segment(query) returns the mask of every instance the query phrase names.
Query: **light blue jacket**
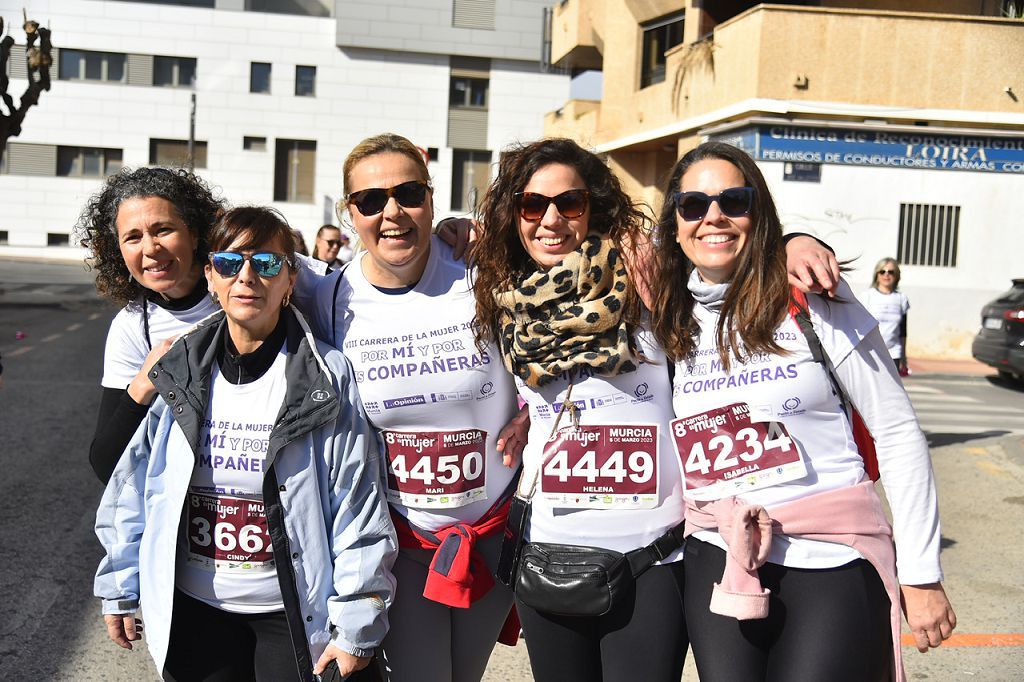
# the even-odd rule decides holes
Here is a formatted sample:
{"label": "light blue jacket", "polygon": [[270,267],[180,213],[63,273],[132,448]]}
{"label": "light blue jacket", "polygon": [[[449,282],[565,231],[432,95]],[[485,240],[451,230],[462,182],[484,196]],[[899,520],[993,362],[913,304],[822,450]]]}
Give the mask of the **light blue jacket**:
{"label": "light blue jacket", "polygon": [[[264,504],[287,617],[302,679],[312,680],[312,667],[329,642],[356,656],[368,656],[382,641],[388,629],[387,609],[393,598],[395,582],[391,569],[397,553],[397,541],[382,492],[384,469],[376,434],[367,423],[348,361],[335,349],[314,340],[302,316],[292,310],[281,312],[287,316],[286,396],[269,439],[263,486]],[[196,458],[201,422],[205,416],[212,368],[227,329],[223,311],[209,317],[175,343],[149,374],[160,394],[117,465],[97,511],[96,532],[106,553],[97,570],[94,593],[103,600],[103,614],[134,613],[143,604],[149,650],[162,673],[167,652],[172,611],[179,520]]]}

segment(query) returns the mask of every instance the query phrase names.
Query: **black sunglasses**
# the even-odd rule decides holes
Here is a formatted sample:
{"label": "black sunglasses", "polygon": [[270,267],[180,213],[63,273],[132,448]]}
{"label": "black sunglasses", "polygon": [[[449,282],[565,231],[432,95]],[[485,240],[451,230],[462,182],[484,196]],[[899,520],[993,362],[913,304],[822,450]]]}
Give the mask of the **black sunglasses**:
{"label": "black sunglasses", "polygon": [[249,261],[258,276],[266,278],[276,277],[280,272],[284,264],[292,265],[284,254],[273,252],[258,252],[248,255],[232,251],[211,252],[209,259],[214,270],[222,277],[234,277],[240,272],[245,262]]}
{"label": "black sunglasses", "polygon": [[551,203],[554,203],[557,210],[561,216],[567,219],[579,218],[587,209],[589,201],[589,191],[584,189],[571,189],[552,197],[541,194],[529,192],[518,192],[514,195],[517,201],[522,219],[530,221],[537,221],[542,219]]}
{"label": "black sunglasses", "polygon": [[390,188],[370,188],[350,193],[346,197],[346,203],[354,203],[362,215],[367,216],[375,215],[383,211],[388,201],[392,196],[403,208],[418,208],[424,204],[427,194],[431,187],[428,183],[417,181],[409,181]]}
{"label": "black sunglasses", "polygon": [[892,269],[882,269],[884,270],[879,270],[877,274],[882,275],[891,275],[895,276],[896,275],[896,271]]}
{"label": "black sunglasses", "polygon": [[755,190],[751,187],[735,187],[723,190],[717,195],[710,196],[704,193],[695,191],[683,192],[675,192],[674,199],[678,214],[685,221],[696,221],[701,220],[706,216],[712,202],[717,202],[721,213],[729,217],[741,217],[750,213]]}

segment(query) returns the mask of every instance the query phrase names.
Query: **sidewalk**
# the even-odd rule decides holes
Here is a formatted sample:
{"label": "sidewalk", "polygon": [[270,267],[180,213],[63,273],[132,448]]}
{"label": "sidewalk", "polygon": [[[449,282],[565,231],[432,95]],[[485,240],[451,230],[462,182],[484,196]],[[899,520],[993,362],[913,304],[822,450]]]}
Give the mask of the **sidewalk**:
{"label": "sidewalk", "polygon": [[918,375],[955,375],[984,376],[995,374],[996,370],[973,359],[923,359],[909,358],[908,362],[911,372],[911,377]]}

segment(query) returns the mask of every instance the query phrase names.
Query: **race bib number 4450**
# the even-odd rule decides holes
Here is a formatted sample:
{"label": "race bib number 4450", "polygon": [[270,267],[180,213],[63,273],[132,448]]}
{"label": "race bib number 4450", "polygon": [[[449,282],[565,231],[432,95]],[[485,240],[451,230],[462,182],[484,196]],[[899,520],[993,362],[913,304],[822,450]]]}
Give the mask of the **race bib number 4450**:
{"label": "race bib number 4450", "polygon": [[735,403],[698,414],[673,420],[670,425],[674,442],[683,467],[687,497],[698,500],[714,500],[803,478],[807,473],[804,458],[783,423],[775,421],[752,421],[747,403]]}
{"label": "race bib number 4450", "polygon": [[583,425],[563,428],[545,445],[540,480],[540,495],[555,506],[564,508],[631,509],[654,508],[658,501],[658,450],[659,438],[657,425],[625,424],[621,425]]}
{"label": "race bib number 4450", "polygon": [[406,432],[389,430],[383,432],[388,462],[388,478],[387,499],[391,502],[422,509],[440,509],[461,507],[486,498],[485,456],[487,443],[487,432],[477,429]]}

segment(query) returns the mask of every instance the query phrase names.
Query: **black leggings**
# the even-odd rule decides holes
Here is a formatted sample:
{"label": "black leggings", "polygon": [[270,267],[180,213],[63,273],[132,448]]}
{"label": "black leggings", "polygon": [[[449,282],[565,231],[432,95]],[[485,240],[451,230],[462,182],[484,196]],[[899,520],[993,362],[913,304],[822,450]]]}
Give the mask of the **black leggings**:
{"label": "black leggings", "polygon": [[619,603],[606,615],[599,617],[572,617],[551,615],[527,607],[517,600],[517,609],[522,623],[534,678],[539,682],[678,682],[681,678],[688,642],[682,604],[684,575],[682,562],[652,567],[638,578],[633,593]]}
{"label": "black leggings", "polygon": [[685,552],[685,612],[696,664],[702,682],[822,682],[885,682],[891,679],[892,657],[889,599],[877,571],[863,558],[833,569],[797,569],[769,563],[758,569],[762,585],[772,591],[767,619],[742,621],[709,612],[713,584],[722,580],[726,553],[717,546],[689,537]]}
{"label": "black leggings", "polygon": [[163,674],[165,682],[238,682],[255,680],[259,682],[275,682],[300,679],[284,611],[262,614],[242,614],[227,612],[187,596],[179,590],[175,590],[169,646]]}

